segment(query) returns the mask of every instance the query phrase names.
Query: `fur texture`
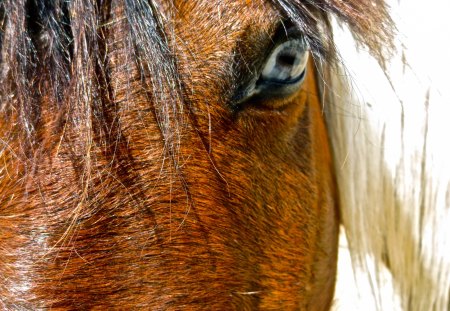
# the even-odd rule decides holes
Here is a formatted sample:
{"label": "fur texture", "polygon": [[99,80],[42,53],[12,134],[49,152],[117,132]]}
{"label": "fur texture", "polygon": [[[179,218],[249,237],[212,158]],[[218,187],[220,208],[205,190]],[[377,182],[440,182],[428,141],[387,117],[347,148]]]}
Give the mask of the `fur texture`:
{"label": "fur texture", "polygon": [[356,39],[383,63],[383,50],[392,46],[390,22],[383,1],[215,1],[73,0],[2,0],[0,4],[1,50],[0,100],[0,306],[5,309],[45,309],[132,308],[155,309],[274,309],[327,310],[332,302],[335,277],[338,217],[334,172],[313,65],[302,89],[288,99],[264,101],[263,110],[255,102],[236,110],[231,104],[233,92],[255,72],[273,43],[271,39],[276,29],[291,23],[302,32],[316,58],[316,64],[330,66],[339,59],[334,45],[330,21],[332,16],[349,25]]}

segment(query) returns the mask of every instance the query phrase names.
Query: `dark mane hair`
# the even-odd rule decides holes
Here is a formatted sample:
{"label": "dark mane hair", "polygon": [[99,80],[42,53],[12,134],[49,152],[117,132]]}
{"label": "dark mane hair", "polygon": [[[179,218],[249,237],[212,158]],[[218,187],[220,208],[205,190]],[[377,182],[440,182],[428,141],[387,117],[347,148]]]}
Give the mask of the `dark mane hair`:
{"label": "dark mane hair", "polygon": [[[41,102],[43,98],[57,109],[64,112],[59,117],[66,120],[76,120],[77,126],[87,125],[95,114],[101,114],[102,106],[107,105],[112,99],[108,93],[109,80],[105,38],[110,20],[111,1],[85,2],[79,3],[68,1],[3,1],[1,5],[1,35],[0,40],[1,52],[1,105],[3,113],[10,114],[13,110],[17,115],[18,131],[25,134],[30,147],[36,143],[36,134],[41,122]],[[157,8],[152,1],[130,1],[125,1],[126,30],[130,35],[130,60],[138,63],[142,71],[151,73],[152,84],[154,97],[178,96],[179,88],[166,89],[166,85],[172,82],[177,85],[177,72],[175,63],[163,31],[162,21]],[[166,128],[163,112],[160,116],[161,130],[165,133],[171,130]],[[101,120],[101,115],[96,115],[97,119]]]}

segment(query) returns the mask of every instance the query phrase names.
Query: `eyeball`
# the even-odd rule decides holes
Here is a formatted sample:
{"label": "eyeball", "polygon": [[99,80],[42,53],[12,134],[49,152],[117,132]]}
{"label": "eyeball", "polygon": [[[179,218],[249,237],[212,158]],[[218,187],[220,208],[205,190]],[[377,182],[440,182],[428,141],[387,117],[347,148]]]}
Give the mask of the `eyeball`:
{"label": "eyeball", "polygon": [[309,52],[305,41],[301,39],[293,39],[280,44],[272,52],[265,63],[260,76],[260,83],[293,84],[297,84],[303,81],[307,64]]}
{"label": "eyeball", "polygon": [[233,99],[233,105],[236,107],[247,101],[252,99],[261,103],[269,99],[281,99],[286,98],[298,91],[305,78],[309,55],[309,50],[308,45],[303,36],[298,35],[294,38],[285,40],[273,40],[279,42],[262,62],[254,77],[237,90]]}

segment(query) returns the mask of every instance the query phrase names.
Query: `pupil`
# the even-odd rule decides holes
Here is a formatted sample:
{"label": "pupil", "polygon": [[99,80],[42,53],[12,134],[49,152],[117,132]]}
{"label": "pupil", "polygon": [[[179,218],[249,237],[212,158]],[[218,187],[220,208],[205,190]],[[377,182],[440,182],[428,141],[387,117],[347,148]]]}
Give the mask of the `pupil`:
{"label": "pupil", "polygon": [[282,66],[285,67],[291,67],[295,64],[296,58],[296,56],[291,54],[286,54],[280,53],[277,57],[277,63]]}

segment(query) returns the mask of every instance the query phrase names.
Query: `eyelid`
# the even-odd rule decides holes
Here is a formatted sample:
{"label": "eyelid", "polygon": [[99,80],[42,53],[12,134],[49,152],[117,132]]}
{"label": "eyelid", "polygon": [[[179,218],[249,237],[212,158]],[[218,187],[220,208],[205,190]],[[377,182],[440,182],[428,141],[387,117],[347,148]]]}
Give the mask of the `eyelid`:
{"label": "eyelid", "polygon": [[280,22],[277,28],[272,37],[272,42],[274,42],[274,44],[278,44],[283,42],[286,41],[296,39],[305,39],[305,34],[293,23],[288,20],[289,21],[284,21]]}

